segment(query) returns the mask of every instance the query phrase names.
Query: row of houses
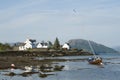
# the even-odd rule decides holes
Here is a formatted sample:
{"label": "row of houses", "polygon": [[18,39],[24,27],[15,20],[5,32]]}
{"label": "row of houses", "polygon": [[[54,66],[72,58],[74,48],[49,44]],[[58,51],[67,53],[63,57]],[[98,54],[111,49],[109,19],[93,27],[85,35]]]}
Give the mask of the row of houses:
{"label": "row of houses", "polygon": [[[35,39],[26,39],[26,41],[22,43],[19,44],[19,50],[24,50],[36,48],[47,48],[51,45],[47,42],[41,42],[41,43],[36,41]],[[68,49],[69,51],[70,47],[66,42],[65,44],[63,44],[62,48]]]}

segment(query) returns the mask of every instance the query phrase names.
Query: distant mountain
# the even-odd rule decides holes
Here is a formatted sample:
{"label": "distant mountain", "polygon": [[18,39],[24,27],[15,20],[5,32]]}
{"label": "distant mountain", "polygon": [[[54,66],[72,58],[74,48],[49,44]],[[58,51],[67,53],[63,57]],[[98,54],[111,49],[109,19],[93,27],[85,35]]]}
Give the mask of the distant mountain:
{"label": "distant mountain", "polygon": [[[87,51],[91,52],[91,50],[89,44],[87,40],[79,39],[71,39],[73,40],[69,40],[68,42],[71,47],[71,48],[78,49],[78,50],[83,49]],[[94,51],[96,54],[103,53],[117,53],[117,51],[113,49],[108,47],[101,44],[95,43],[97,42],[90,41],[92,48],[93,46]]]}
{"label": "distant mountain", "polygon": [[120,46],[116,46],[118,47],[113,47],[114,50],[115,48],[115,50],[120,52]]}

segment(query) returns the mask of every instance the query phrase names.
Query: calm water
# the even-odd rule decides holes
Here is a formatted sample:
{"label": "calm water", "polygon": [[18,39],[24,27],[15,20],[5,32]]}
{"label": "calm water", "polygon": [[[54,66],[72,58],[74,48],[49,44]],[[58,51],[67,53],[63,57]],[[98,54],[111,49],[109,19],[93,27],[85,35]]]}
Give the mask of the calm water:
{"label": "calm water", "polygon": [[[0,80],[28,80],[120,80],[120,55],[116,54],[112,55],[114,54],[108,54],[104,55],[100,55],[103,59],[104,63],[105,64],[101,66],[93,65],[88,64],[88,63],[85,59],[89,57],[90,56],[78,56],[62,57],[57,57],[58,59],[62,58],[63,59],[69,59],[69,61],[63,62],[58,62],[58,64],[63,65],[65,65],[65,67],[63,71],[53,72],[54,75],[49,75],[48,77],[44,78],[42,78],[38,77],[38,74],[34,74],[30,76],[26,77],[18,76],[13,76],[13,77],[2,75],[11,71],[9,70],[1,70],[0,73]],[[22,72],[22,70],[15,70],[16,73],[18,73]],[[55,61],[54,63],[56,63]]]}

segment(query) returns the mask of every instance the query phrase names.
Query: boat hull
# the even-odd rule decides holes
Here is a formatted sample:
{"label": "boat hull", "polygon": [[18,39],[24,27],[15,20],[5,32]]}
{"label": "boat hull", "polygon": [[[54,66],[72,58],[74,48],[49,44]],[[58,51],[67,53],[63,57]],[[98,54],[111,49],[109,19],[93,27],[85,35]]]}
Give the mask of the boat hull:
{"label": "boat hull", "polygon": [[102,64],[102,59],[100,58],[89,58],[88,61],[90,64],[97,64],[95,65],[99,64],[98,65]]}

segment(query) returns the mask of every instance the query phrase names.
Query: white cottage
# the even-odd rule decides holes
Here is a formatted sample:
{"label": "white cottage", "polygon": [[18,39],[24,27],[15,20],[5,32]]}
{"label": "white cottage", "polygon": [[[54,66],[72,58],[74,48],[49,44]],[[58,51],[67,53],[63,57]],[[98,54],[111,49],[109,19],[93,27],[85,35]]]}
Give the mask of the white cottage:
{"label": "white cottage", "polygon": [[64,49],[65,49],[69,50],[70,48],[69,44],[67,43],[66,43],[61,47]]}
{"label": "white cottage", "polygon": [[24,45],[26,44],[24,43],[20,43],[19,46],[19,50],[25,50]]}
{"label": "white cottage", "polygon": [[43,47],[41,43],[38,43],[36,47],[38,48],[42,48]]}
{"label": "white cottage", "polygon": [[37,43],[36,44],[36,40],[32,39],[25,39],[27,40],[23,43],[19,45],[19,50],[25,50],[35,48],[48,48],[48,43],[45,42]]}
{"label": "white cottage", "polygon": [[25,45],[24,48],[27,49],[32,48],[36,48],[36,40],[32,39],[28,39],[25,41]]}
{"label": "white cottage", "polygon": [[27,39],[23,44],[19,46],[19,50],[26,50],[30,48],[36,48],[36,40],[32,39]]}
{"label": "white cottage", "polygon": [[36,47],[37,48],[48,48],[48,44],[46,43],[38,43]]}

